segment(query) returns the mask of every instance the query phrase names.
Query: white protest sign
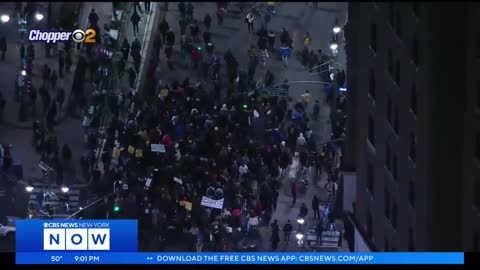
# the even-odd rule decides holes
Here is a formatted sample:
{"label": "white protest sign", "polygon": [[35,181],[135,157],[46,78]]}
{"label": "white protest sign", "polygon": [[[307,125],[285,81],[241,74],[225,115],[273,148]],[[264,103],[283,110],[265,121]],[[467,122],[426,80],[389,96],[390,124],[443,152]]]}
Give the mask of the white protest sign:
{"label": "white protest sign", "polygon": [[201,205],[204,206],[218,209],[222,209],[223,207],[224,200],[223,198],[219,200],[214,200],[204,196],[202,198]]}
{"label": "white protest sign", "polygon": [[181,179],[174,177],[174,179],[173,180],[177,183],[179,184],[183,184],[183,181]]}
{"label": "white protest sign", "polygon": [[153,152],[157,152],[164,153],[165,151],[165,146],[162,144],[151,144],[151,151]]}

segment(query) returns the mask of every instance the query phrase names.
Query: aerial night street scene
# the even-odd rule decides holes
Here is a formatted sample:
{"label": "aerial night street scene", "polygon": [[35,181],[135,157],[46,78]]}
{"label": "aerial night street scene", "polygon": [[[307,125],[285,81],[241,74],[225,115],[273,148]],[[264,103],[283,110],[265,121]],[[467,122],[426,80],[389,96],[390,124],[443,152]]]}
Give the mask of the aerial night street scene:
{"label": "aerial night street scene", "polygon": [[15,252],[16,224],[19,220],[138,220],[138,252],[389,252],[480,251],[480,5],[473,2],[81,2],[1,2],[0,13],[0,252]]}

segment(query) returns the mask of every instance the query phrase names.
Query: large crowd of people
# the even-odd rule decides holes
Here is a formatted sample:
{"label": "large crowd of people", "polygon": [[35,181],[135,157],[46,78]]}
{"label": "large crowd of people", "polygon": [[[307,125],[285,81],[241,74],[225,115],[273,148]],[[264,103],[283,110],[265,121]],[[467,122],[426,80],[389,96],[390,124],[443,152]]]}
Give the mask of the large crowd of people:
{"label": "large crowd of people", "polygon": [[[96,91],[93,100],[94,105],[106,104],[112,113],[112,120],[106,124],[106,142],[100,155],[101,167],[90,151],[82,160],[85,176],[92,179],[94,194],[108,194],[114,188],[111,204],[118,206],[119,211],[112,211],[113,207],[107,209],[110,218],[133,218],[139,220],[140,231],[161,241],[160,248],[175,244],[185,237],[189,250],[204,251],[237,251],[249,246],[246,239],[255,239],[256,228],[269,225],[272,230],[271,247],[275,251],[280,240],[278,233],[280,226],[276,220],[270,225],[271,218],[276,209],[281,184],[291,185],[293,204],[296,204],[296,190],[302,177],[288,181],[284,178],[297,152],[300,172],[313,167],[318,175],[325,169],[330,183],[338,181],[339,153],[331,143],[318,147],[311,127],[318,117],[320,106],[318,100],[313,103],[307,90],[298,101],[288,97],[263,97],[259,91],[268,86],[275,86],[276,76],[268,70],[263,80],[257,82],[253,80],[257,65],[278,54],[286,66],[292,43],[290,36],[285,28],[279,33],[281,44],[275,47],[275,31],[266,28],[276,10],[270,4],[263,12],[247,11],[245,19],[249,32],[254,30],[255,14],[261,14],[262,26],[256,33],[259,41],[248,50],[248,72],[242,71],[230,48],[224,53],[225,75],[220,68],[221,56],[216,54],[210,32],[211,17],[195,20],[193,3],[180,2],[179,37],[182,53],[191,58],[191,73],[200,67],[199,80],[185,76],[184,80],[170,82],[147,80],[141,94],[132,89],[139,69],[131,70],[130,90],[106,98],[104,92]],[[153,79],[160,62],[162,48],[170,70],[175,66],[172,56],[175,34],[164,18],[154,35],[153,52],[146,64],[146,76]],[[313,69],[327,59],[310,51],[311,37],[307,32],[304,44],[306,49],[304,65]],[[92,121],[98,120],[94,113],[87,110],[82,123],[92,150],[96,146],[96,133],[91,130]],[[206,207],[200,203],[204,197],[223,202],[221,209]],[[125,63],[134,48],[126,40],[121,47]],[[225,3],[218,3],[216,13],[219,24],[223,23],[223,13],[227,8]],[[313,217],[320,219],[318,198],[315,196],[312,206]],[[83,75],[87,66],[85,59],[80,59],[76,72]],[[97,70],[104,54],[100,51],[90,57],[98,59],[93,70]],[[288,241],[292,226],[289,221],[284,227],[284,240]],[[97,208],[97,218],[105,218],[105,204]],[[137,10],[131,19],[136,33],[138,28]],[[264,129],[259,133],[254,124],[263,120]],[[67,145],[62,152],[66,159],[71,156]],[[84,93],[77,90],[82,84],[74,84],[73,93]],[[306,215],[304,203],[298,215]],[[281,88],[288,89],[288,81],[284,80]],[[138,47],[131,56],[138,59]],[[57,152],[58,146],[53,142],[52,151]],[[204,46],[198,44],[202,35]],[[124,63],[119,65],[122,72],[125,67]],[[308,179],[304,183],[308,187]]]}

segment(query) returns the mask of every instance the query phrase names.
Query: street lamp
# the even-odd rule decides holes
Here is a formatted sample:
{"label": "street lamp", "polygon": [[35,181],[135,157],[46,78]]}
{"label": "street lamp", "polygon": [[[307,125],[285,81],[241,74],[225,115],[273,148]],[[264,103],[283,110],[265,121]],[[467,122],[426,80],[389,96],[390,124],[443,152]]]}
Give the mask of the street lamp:
{"label": "street lamp", "polygon": [[38,12],[35,14],[35,17],[36,21],[40,21],[44,19],[44,15],[42,13]]}
{"label": "street lamp", "polygon": [[10,19],[9,15],[3,14],[5,15],[1,15],[0,19],[2,23],[7,23]]}
{"label": "street lamp", "polygon": [[336,51],[338,48],[338,44],[334,42],[333,41],[330,45],[330,49],[333,51]]}
{"label": "street lamp", "polygon": [[21,70],[21,74],[22,76],[26,76],[27,74],[26,70]]}
{"label": "street lamp", "polygon": [[334,28],[332,29],[334,34],[339,34],[337,33],[341,32],[341,27],[336,25],[337,26],[332,27]]}
{"label": "street lamp", "polygon": [[303,225],[305,221],[302,217],[300,217],[297,219],[297,223],[301,225]]}
{"label": "street lamp", "polygon": [[26,189],[27,192],[31,193],[32,192],[34,188],[31,184],[27,184]]}
{"label": "street lamp", "polygon": [[296,238],[299,242],[300,241],[303,239],[304,235],[303,234],[299,232],[299,233],[296,234]]}
{"label": "street lamp", "polygon": [[61,189],[61,190],[63,193],[67,193],[69,190],[70,189],[66,186],[62,186]]}

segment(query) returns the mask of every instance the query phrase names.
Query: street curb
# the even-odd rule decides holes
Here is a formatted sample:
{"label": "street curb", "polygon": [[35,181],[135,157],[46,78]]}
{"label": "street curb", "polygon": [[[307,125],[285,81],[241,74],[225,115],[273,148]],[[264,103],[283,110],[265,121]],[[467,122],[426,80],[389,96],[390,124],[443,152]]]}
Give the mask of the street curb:
{"label": "street curb", "polygon": [[153,2],[151,10],[153,11],[152,16],[149,16],[147,20],[147,24],[144,31],[145,31],[144,39],[142,45],[142,49],[141,58],[142,60],[139,74],[137,75],[137,79],[135,83],[135,91],[138,93],[143,88],[144,82],[147,78],[143,78],[146,72],[144,70],[148,63],[147,58],[152,49],[152,44],[151,40],[153,25],[157,25],[160,18],[160,12],[165,11],[162,7],[159,2]]}

